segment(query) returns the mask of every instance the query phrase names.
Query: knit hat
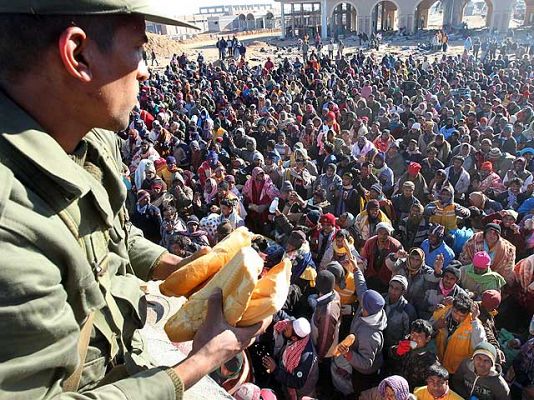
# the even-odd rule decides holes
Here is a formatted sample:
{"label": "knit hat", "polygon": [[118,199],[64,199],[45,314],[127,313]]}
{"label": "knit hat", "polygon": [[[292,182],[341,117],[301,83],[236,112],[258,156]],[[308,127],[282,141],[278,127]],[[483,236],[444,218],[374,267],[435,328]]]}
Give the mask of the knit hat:
{"label": "knit hat", "polygon": [[339,262],[335,261],[333,261],[328,264],[327,263],[326,269],[332,273],[334,275],[336,283],[339,287],[341,289],[345,289],[346,287],[345,276],[345,271],[344,269]]}
{"label": "knit hat", "polygon": [[481,166],[481,170],[491,171],[493,170],[493,166],[491,162],[489,161],[485,161],[487,162],[483,162]]}
{"label": "knit hat", "polygon": [[234,399],[239,400],[260,400],[260,394],[261,392],[259,387],[251,383],[243,383],[237,390],[233,395]]}
{"label": "knit hat", "polygon": [[378,391],[381,397],[385,399],[386,391],[386,387],[390,387],[393,391],[395,395],[395,399],[400,400],[410,400],[410,392],[409,385],[407,381],[404,377],[397,375],[393,375],[386,378],[381,381],[378,387]]}
{"label": "knit hat", "polygon": [[372,185],[370,189],[375,191],[380,194],[381,192],[382,194],[382,186],[378,183],[376,183]]}
{"label": "knit hat", "polygon": [[290,181],[288,180],[287,180],[283,182],[280,189],[281,192],[290,192],[294,190],[294,188]]}
{"label": "knit hat", "polygon": [[422,167],[419,163],[414,162],[410,162],[409,166],[408,167],[408,174],[414,176],[412,175],[417,175],[420,171]]}
{"label": "knit hat", "polygon": [[335,284],[335,276],[331,272],[327,270],[322,270],[317,275],[316,282],[316,286],[317,292],[323,295],[329,293],[334,290]]}
{"label": "knit hat", "polygon": [[497,223],[488,223],[490,224],[486,224],[483,230],[484,234],[488,231],[491,230],[493,230],[500,235],[501,235],[501,226]]}
{"label": "knit hat", "polygon": [[518,215],[518,213],[516,211],[508,209],[509,210],[505,210],[501,211],[501,215],[504,217],[505,216],[509,216],[513,218],[517,221]]}
{"label": "knit hat", "polygon": [[298,337],[303,338],[309,335],[311,331],[311,327],[309,321],[306,319],[301,317],[293,321],[292,325],[294,333],[298,336]]}
{"label": "knit hat", "polygon": [[422,129],[421,128],[421,124],[417,122],[416,122],[412,124],[411,129],[418,130]]}
{"label": "knit hat", "polygon": [[380,204],[378,200],[374,199],[370,200],[369,200],[366,206],[366,210],[368,211],[372,209],[378,209],[380,208]]}
{"label": "knit hat", "polygon": [[363,309],[367,311],[369,315],[374,315],[381,311],[385,305],[385,301],[383,297],[377,292],[373,290],[368,290],[364,292],[362,297]]}
{"label": "knit hat", "polygon": [[383,229],[387,230],[388,234],[392,234],[394,230],[394,228],[389,223],[385,222],[381,222],[376,225],[376,231],[378,234],[379,229]]}
{"label": "knit hat", "polygon": [[430,224],[429,229],[429,234],[435,235],[436,236],[441,239],[443,238],[445,234],[445,227],[439,224]]}
{"label": "knit hat", "polygon": [[501,295],[499,291],[495,290],[487,290],[482,293],[482,301],[481,303],[484,308],[489,311],[492,311],[498,308],[501,302]]}
{"label": "knit hat", "polygon": [[176,158],[172,156],[168,156],[166,159],[166,164],[168,165],[172,164],[176,164]]}
{"label": "knit hat", "polygon": [[283,247],[277,244],[272,244],[274,245],[269,246],[265,251],[266,258],[264,264],[265,268],[270,268],[274,266],[279,264],[281,262],[285,255],[285,251]]}
{"label": "knit hat", "polygon": [[139,203],[143,200],[148,199],[150,198],[150,194],[145,190],[140,190],[137,192],[138,202]]}
{"label": "knit hat", "polygon": [[488,342],[484,341],[477,345],[473,353],[473,359],[477,354],[481,354],[486,356],[490,358],[492,362],[493,366],[495,366],[495,364],[497,356],[497,352],[495,346]]}
{"label": "knit hat", "polygon": [[306,240],[306,236],[304,232],[300,230],[296,230],[292,232],[291,233],[288,239],[287,244],[292,246],[296,249],[298,250]]}
{"label": "knit hat", "polygon": [[320,223],[323,224],[329,224],[335,226],[336,224],[336,220],[335,216],[331,213],[329,213],[322,215],[320,218]]}
{"label": "knit hat", "polygon": [[404,290],[407,290],[408,286],[408,283],[407,278],[401,275],[395,275],[390,279],[390,283],[393,282],[397,282],[401,284],[403,286]]}
{"label": "knit hat", "polygon": [[452,274],[456,277],[457,281],[460,280],[461,276],[461,270],[453,266],[450,265],[443,269],[443,275],[446,273],[448,273]]}
{"label": "knit hat", "polygon": [[306,214],[306,218],[314,225],[315,225],[318,223],[321,216],[321,214],[319,211],[315,210],[311,210]]}
{"label": "knit hat", "polygon": [[187,225],[192,224],[199,224],[199,218],[197,216],[193,215],[191,216],[189,216],[187,220]]}
{"label": "knit hat", "polygon": [[492,148],[489,153],[488,155],[490,159],[497,159],[501,157],[502,155],[502,153],[500,149],[498,148]]}
{"label": "knit hat", "polygon": [[478,251],[480,252],[475,253],[472,260],[473,265],[475,269],[481,269],[485,270],[486,269],[490,266],[491,262],[491,258],[487,252],[483,251]]}
{"label": "knit hat", "polygon": [[402,186],[404,189],[404,187],[408,188],[415,189],[415,184],[411,181],[405,181]]}

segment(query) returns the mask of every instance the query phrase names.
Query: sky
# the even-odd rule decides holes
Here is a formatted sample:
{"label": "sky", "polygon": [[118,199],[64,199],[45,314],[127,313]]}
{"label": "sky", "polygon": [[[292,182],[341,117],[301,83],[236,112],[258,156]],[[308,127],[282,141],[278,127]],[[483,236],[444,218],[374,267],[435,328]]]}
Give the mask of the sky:
{"label": "sky", "polygon": [[245,0],[199,0],[195,1],[187,0],[177,0],[179,3],[178,11],[178,15],[189,15],[194,14],[198,12],[199,7],[208,6],[224,5],[235,4],[253,4],[258,3],[262,4],[275,3],[271,0],[259,0],[255,1]]}

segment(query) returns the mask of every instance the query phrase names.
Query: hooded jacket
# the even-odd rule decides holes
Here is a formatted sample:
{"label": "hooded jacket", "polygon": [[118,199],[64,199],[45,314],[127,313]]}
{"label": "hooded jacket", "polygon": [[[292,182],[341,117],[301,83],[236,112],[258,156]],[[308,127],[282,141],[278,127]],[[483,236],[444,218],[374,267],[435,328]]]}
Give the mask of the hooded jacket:
{"label": "hooded jacket", "polygon": [[[360,306],[351,324],[350,332],[356,336],[356,340],[350,349],[352,356],[350,363],[355,370],[363,374],[372,374],[379,370],[383,364],[383,357],[382,352],[384,344],[384,339],[383,332],[387,326],[387,317],[386,312],[382,310],[375,314],[365,317],[362,316],[363,308]],[[357,295],[360,300],[367,289],[363,275],[359,269],[354,272],[357,283]]]}
{"label": "hooded jacket", "polygon": [[510,399],[510,390],[506,382],[499,372],[501,366],[497,365],[492,368],[488,376],[481,377],[476,375],[474,365],[474,361],[470,358],[463,361],[456,372],[451,379],[451,388],[463,398],[468,399],[474,396],[479,400],[503,400]]}

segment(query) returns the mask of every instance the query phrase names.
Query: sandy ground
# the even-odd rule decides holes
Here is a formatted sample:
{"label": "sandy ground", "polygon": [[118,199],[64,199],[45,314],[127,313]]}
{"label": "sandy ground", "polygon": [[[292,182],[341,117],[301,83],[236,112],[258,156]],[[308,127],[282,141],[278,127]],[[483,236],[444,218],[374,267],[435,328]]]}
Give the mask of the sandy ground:
{"label": "sandy ground", "polygon": [[[241,34],[238,39],[247,45],[247,59],[251,66],[265,63],[268,56],[274,61],[279,62],[286,57],[294,58],[302,55],[298,52],[296,39],[280,40],[280,31],[249,34]],[[156,53],[162,67],[169,62],[171,54],[185,52],[191,60],[195,60],[200,52],[208,63],[218,60],[218,52],[215,46],[217,36],[210,34],[203,34],[192,40],[180,42],[164,39],[151,36],[151,44],[155,43]],[[404,57],[411,55],[418,57],[426,55],[434,56],[441,53],[430,53],[418,49],[418,43],[428,43],[430,39],[430,33],[426,32],[408,38],[395,36],[385,38],[384,42],[379,51],[373,51],[379,57],[387,53]],[[448,55],[462,54],[463,50],[463,39],[458,36],[450,35]],[[350,56],[360,49],[359,40],[355,35],[344,39],[345,47],[344,54]],[[484,26],[484,20],[480,15],[471,17],[465,17],[465,21],[471,29],[476,29]],[[429,23],[431,28],[440,26],[443,17],[439,12],[431,15]],[[361,47],[367,55],[372,52],[365,47]],[[519,21],[513,21],[513,26],[517,25]]]}

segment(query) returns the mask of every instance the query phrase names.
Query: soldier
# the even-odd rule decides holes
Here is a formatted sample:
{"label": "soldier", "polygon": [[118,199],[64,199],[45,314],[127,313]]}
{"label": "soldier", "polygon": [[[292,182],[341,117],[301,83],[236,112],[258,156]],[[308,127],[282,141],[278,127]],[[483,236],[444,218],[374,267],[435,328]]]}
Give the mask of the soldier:
{"label": "soldier", "polygon": [[185,25],[164,15],[167,8],[162,0],[39,0],[28,2],[0,0],[0,149],[0,344],[0,399],[181,399],[185,390],[247,346],[266,324],[241,329],[231,328],[222,317],[222,294],[214,293],[209,302],[208,321],[195,337],[192,354],[175,367],[154,367],[147,357],[138,329],[143,326],[146,304],[137,279],[164,279],[175,270],[179,258],[143,238],[142,233],[130,223],[124,205],[126,191],[121,179],[121,165],[118,139],[113,132],[128,127],[130,113],[137,101],[138,83],[149,77],[143,58],[143,47],[146,42],[145,19],[166,24]]}

